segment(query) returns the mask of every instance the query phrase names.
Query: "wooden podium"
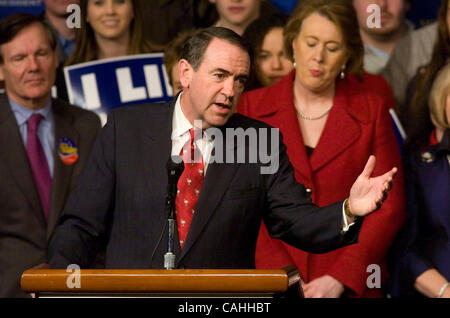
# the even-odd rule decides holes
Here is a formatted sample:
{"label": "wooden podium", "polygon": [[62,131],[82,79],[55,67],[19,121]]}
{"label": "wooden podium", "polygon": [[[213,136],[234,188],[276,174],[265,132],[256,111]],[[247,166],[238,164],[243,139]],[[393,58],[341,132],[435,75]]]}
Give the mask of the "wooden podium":
{"label": "wooden podium", "polygon": [[282,269],[276,270],[258,270],[238,269],[216,270],[212,269],[190,270],[104,270],[82,269],[77,272],[71,271],[51,269],[31,269],[24,272],[21,279],[21,289],[29,293],[35,293],[37,297],[258,297],[270,297],[301,298],[303,295],[300,276],[298,270],[295,266],[290,265]]}

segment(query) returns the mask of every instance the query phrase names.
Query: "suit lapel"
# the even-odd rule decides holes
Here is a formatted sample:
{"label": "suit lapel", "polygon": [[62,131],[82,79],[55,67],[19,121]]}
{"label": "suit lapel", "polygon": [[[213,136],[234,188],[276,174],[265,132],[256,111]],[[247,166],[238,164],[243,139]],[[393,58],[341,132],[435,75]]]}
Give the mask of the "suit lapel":
{"label": "suit lapel", "polygon": [[47,238],[50,236],[53,230],[56,225],[69,193],[72,175],[75,164],[67,165],[63,163],[59,157],[59,142],[61,138],[67,138],[74,142],[77,147],[79,146],[79,134],[72,125],[73,121],[73,116],[59,104],[57,100],[52,100],[52,108],[54,116],[55,137],[54,164],[54,169],[52,182],[51,203],[50,211],[48,219]]}
{"label": "suit lapel", "polygon": [[[322,134],[316,147],[312,154],[310,159],[312,171],[315,172],[332,160],[346,149],[358,139],[361,133],[361,129],[357,121],[349,114],[349,109],[354,108],[355,105],[350,105],[351,101],[345,93],[346,89],[337,86],[334,101],[334,106],[330,112]],[[367,106],[361,105],[359,111],[363,112]],[[344,85],[344,83],[340,84],[338,81],[338,85]]]}
{"label": "suit lapel", "polygon": [[[148,194],[154,192],[155,184],[157,184],[165,200],[167,186],[167,182],[163,182],[167,179],[166,165],[168,160],[171,155],[172,143],[171,139],[173,115],[175,104],[178,97],[176,95],[172,101],[164,105],[168,107],[158,108],[157,112],[151,112],[151,118],[144,119],[148,124],[143,132],[144,137],[142,151],[140,155],[144,164],[139,165],[145,178],[145,190]],[[173,240],[174,251],[175,255],[180,255],[180,248],[177,228],[175,224]],[[164,212],[154,214],[156,218],[155,222],[161,222],[161,228],[165,226],[167,222],[167,216]]]}
{"label": "suit lapel", "polygon": [[[264,104],[257,108],[255,111],[256,118],[261,120],[275,127],[278,127],[283,136],[283,141],[287,148],[287,153],[291,162],[295,169],[297,179],[304,183],[312,181],[312,174],[309,160],[305,148],[294,104],[293,85],[295,70],[290,75],[281,80],[278,84],[274,85],[269,89],[273,90],[273,94],[268,94],[267,101],[263,101]],[[269,97],[276,96],[276,100]]]}
{"label": "suit lapel", "polygon": [[[148,118],[148,124],[145,132],[143,132],[145,136],[144,142],[146,143],[142,150],[141,155],[144,163],[152,163],[150,164],[146,164],[142,167],[144,175],[149,176],[156,174],[162,178],[167,176],[166,168],[167,162],[171,154],[172,143],[171,139],[173,114],[176,98],[162,111],[154,114],[152,114],[153,118]],[[147,187],[151,190],[154,186],[154,180],[151,178],[147,178],[148,182]]]}
{"label": "suit lapel", "polygon": [[0,152],[0,160],[2,160],[9,169],[12,175],[22,192],[29,202],[31,209],[36,215],[42,223],[44,227],[46,223],[40,203],[40,201],[32,175],[25,148],[13,113],[10,107],[9,102],[5,94],[0,94],[0,145],[4,148]]}
{"label": "suit lapel", "polygon": [[297,179],[306,184],[312,181],[312,172],[310,163],[307,155],[294,105],[291,103],[289,106],[282,109],[277,117],[277,121],[275,127],[283,127],[280,129],[283,134],[284,142],[287,148],[287,154],[295,170]]}

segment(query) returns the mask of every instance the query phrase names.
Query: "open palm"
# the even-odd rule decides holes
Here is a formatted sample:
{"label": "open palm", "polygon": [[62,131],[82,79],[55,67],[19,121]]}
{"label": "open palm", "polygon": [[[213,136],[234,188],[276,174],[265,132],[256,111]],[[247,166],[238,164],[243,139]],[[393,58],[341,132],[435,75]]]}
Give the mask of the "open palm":
{"label": "open palm", "polygon": [[375,211],[380,208],[383,202],[387,197],[387,195],[392,186],[392,182],[398,169],[396,167],[382,175],[377,177],[371,178],[371,175],[375,167],[376,158],[372,154],[369,158],[363,171],[353,184],[350,191],[349,206],[352,214],[358,216],[365,216]]}

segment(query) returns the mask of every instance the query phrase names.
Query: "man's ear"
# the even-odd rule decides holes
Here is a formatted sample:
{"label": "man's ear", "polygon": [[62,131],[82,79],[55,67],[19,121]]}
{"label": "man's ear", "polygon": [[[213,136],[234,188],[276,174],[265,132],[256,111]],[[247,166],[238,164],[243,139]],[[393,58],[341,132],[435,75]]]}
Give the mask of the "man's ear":
{"label": "man's ear", "polygon": [[188,88],[191,82],[193,75],[194,71],[192,67],[188,61],[184,59],[182,59],[178,62],[178,66],[180,79],[181,86],[185,89]]}

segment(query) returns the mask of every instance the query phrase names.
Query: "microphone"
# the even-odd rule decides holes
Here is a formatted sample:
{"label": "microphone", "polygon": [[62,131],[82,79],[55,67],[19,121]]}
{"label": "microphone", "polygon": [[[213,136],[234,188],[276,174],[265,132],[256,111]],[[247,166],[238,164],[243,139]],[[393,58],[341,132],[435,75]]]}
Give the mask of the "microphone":
{"label": "microphone", "polygon": [[177,184],[179,179],[181,175],[184,170],[184,162],[180,156],[171,156],[168,160],[166,166],[167,171],[168,175],[168,181],[166,203],[165,208],[166,214],[168,218],[168,245],[167,252],[164,256],[164,269],[174,269],[175,265],[175,255],[173,252],[173,238],[175,218],[175,201],[177,193]]}
{"label": "microphone", "polygon": [[173,214],[175,209],[171,209],[174,207],[174,201],[172,201],[176,198],[177,192],[177,184],[179,179],[181,175],[184,170],[184,163],[181,157],[177,155],[170,157],[167,162],[166,167],[168,178],[167,194],[166,207],[167,214],[170,218],[172,212]]}

